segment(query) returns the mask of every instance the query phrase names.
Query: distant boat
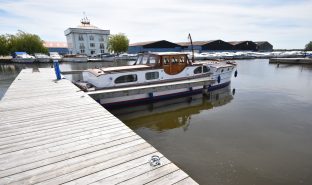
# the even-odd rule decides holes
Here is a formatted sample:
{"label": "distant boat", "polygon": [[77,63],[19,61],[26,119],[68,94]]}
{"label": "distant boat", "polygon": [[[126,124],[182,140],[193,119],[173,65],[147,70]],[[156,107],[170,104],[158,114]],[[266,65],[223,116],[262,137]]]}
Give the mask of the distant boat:
{"label": "distant boat", "polygon": [[115,61],[116,57],[116,55],[112,54],[102,54],[101,57],[102,60],[105,61],[111,62]]}
{"label": "distant boat", "polygon": [[48,55],[40,53],[35,53],[35,57],[37,62],[39,62],[46,63],[51,61],[51,59]]}
{"label": "distant boat", "polygon": [[57,52],[50,52],[49,54],[51,59],[54,60],[56,60],[61,61],[62,60],[62,56],[58,54],[60,53]]}
{"label": "distant boat", "polygon": [[63,60],[65,62],[88,62],[88,57],[86,55],[82,55],[76,54],[77,55],[73,54],[66,54],[68,55],[64,55]]}
{"label": "distant boat", "polygon": [[14,62],[21,63],[33,63],[35,61],[35,57],[30,55],[25,52],[14,52],[12,57],[13,57],[12,61]]}

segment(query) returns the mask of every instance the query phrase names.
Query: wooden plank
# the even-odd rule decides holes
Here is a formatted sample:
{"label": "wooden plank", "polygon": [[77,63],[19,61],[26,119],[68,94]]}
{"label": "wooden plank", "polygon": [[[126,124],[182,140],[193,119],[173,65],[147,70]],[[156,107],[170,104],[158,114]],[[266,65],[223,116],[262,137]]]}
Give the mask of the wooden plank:
{"label": "wooden plank", "polygon": [[188,177],[183,179],[182,180],[175,183],[173,184],[178,185],[183,185],[196,184],[196,183],[192,178]]}
{"label": "wooden plank", "polygon": [[[139,142],[132,142],[132,144],[127,143],[127,144],[111,148],[97,152],[91,153],[93,154],[78,157],[61,162],[49,165],[36,169],[28,171],[15,175],[11,176],[11,179],[14,179],[15,183],[9,182],[12,184],[27,184],[31,183],[46,184],[60,184],[76,179],[85,175],[80,173],[84,173],[87,174],[99,170],[92,166],[97,165],[110,165],[112,160],[122,162],[129,160],[129,157],[136,157],[149,154],[155,152],[155,149],[143,141],[141,139],[141,144],[136,144]],[[0,185],[3,181],[0,178]],[[8,180],[5,177],[4,180]]]}
{"label": "wooden plank", "polygon": [[33,156],[26,159],[22,158],[18,158],[20,159],[17,164],[12,167],[2,171],[0,171],[0,178],[7,177],[16,174],[21,173],[49,165],[68,160],[81,156],[88,155],[88,154],[114,147],[120,145],[137,140],[142,140],[138,136],[133,133],[121,134],[115,137],[108,142],[102,141],[102,143],[99,141],[93,145],[86,143],[82,145],[74,146],[76,147],[66,150],[53,150],[47,155],[38,155],[38,157]]}
{"label": "wooden plank", "polygon": [[[152,181],[160,178],[175,171],[179,170],[179,168],[172,163],[169,163],[171,164],[160,166],[160,167],[155,169],[155,170],[148,171],[145,173],[137,176],[128,180],[124,181],[118,184],[136,185],[137,184],[144,184],[148,183]],[[165,183],[163,184],[167,184],[169,183]]]}
{"label": "wooden plank", "polygon": [[80,182],[87,181],[87,180],[80,181],[83,179],[88,179],[88,183],[93,184],[91,185],[108,184],[117,184],[128,180],[146,173],[152,170],[154,170],[163,166],[167,165],[171,163],[168,159],[164,158],[163,155],[158,152],[155,153],[150,155],[155,155],[159,156],[161,160],[161,164],[160,166],[152,167],[149,163],[145,158],[140,158],[136,160],[116,166],[107,170],[102,171],[82,178],[75,181],[70,182],[67,184],[80,184]]}
{"label": "wooden plank", "polygon": [[158,185],[169,184],[173,184],[182,180],[183,180],[183,179],[188,177],[186,173],[181,170],[176,170],[178,171],[175,171],[166,175],[161,177],[161,178],[154,180],[146,184],[153,185]]}

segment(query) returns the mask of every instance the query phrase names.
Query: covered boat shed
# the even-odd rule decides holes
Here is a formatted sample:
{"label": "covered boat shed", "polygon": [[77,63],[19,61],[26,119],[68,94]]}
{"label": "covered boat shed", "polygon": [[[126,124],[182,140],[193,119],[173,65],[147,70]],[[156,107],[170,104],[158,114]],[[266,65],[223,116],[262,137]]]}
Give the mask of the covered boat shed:
{"label": "covered boat shed", "polygon": [[130,44],[128,49],[128,53],[132,53],[147,52],[180,52],[181,50],[181,46],[175,43],[170,42],[165,40],[160,40],[158,41],[154,41],[142,42]]}
{"label": "covered boat shed", "polygon": [[257,45],[257,50],[260,51],[266,52],[271,51],[273,51],[273,45],[271,44],[267,41],[258,41],[254,43],[258,44]]}
{"label": "covered boat shed", "polygon": [[[233,50],[233,45],[230,44],[224,41],[220,40],[212,40],[208,41],[194,41],[193,44],[194,50],[199,52],[220,51],[226,51]],[[191,51],[192,47],[190,42],[180,42],[176,44],[178,44],[182,46],[182,50],[187,51]]]}
{"label": "covered boat shed", "polygon": [[47,50],[50,52],[57,52],[62,55],[68,54],[69,52],[68,47],[66,42],[58,42],[44,41],[44,46],[49,49]]}
{"label": "covered boat shed", "polygon": [[233,50],[240,51],[257,51],[257,44],[255,42],[251,41],[232,41],[227,43],[231,44],[233,46]]}

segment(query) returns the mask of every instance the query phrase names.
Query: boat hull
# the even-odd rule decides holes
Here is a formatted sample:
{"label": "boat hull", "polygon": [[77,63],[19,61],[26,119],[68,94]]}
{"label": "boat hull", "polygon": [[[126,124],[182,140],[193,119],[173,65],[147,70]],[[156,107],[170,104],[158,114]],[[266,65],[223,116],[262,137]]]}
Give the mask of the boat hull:
{"label": "boat hull", "polygon": [[116,108],[124,106],[134,106],[143,104],[149,102],[156,102],[158,101],[170,99],[193,95],[195,94],[199,94],[212,91],[218,89],[226,87],[230,85],[230,81],[229,81],[213,85],[206,88],[202,87],[204,86],[199,86],[191,88],[186,88],[173,90],[144,94],[140,94],[128,96],[112,98],[101,99],[99,102],[101,104],[105,107],[108,108]]}
{"label": "boat hull", "polygon": [[88,62],[88,58],[87,57],[85,58],[75,58],[73,57],[69,58],[65,58],[65,57],[61,60],[64,62]]}
{"label": "boat hull", "polygon": [[14,58],[13,57],[12,62],[21,63],[32,63],[36,60],[35,59],[31,58]]}

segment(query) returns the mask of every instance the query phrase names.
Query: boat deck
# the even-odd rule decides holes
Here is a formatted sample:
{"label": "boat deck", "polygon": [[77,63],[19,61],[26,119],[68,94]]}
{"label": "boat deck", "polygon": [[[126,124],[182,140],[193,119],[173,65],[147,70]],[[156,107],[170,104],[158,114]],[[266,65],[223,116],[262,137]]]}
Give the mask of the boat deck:
{"label": "boat deck", "polygon": [[[17,77],[8,90],[0,103],[0,184],[123,184],[197,184],[193,179],[153,147],[100,105],[88,95],[79,89],[69,81],[64,79],[56,81],[53,69],[24,69]],[[161,159],[161,165],[154,167],[150,165],[149,161],[153,155],[158,155]]]}

